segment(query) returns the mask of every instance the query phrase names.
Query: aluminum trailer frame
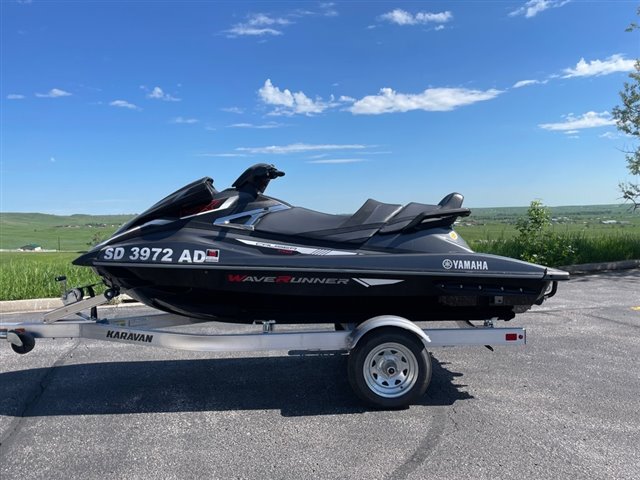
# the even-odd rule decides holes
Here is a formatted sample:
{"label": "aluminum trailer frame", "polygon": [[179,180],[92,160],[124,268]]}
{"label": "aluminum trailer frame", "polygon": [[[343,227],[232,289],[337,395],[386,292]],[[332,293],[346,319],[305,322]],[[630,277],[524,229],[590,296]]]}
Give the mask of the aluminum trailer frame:
{"label": "aluminum trailer frame", "polygon": [[[95,307],[108,302],[113,296],[103,294],[74,302],[47,313],[40,322],[0,322],[0,340],[7,340],[17,353],[26,354],[34,348],[36,338],[80,338],[202,352],[232,352],[288,350],[290,354],[305,354],[317,352],[336,352],[349,353],[349,380],[356,393],[365,401],[377,407],[394,408],[406,406],[425,392],[431,377],[431,359],[426,349],[432,347],[525,345],[527,331],[522,327],[495,328],[491,319],[478,328],[469,323],[462,328],[422,328],[405,318],[389,315],[374,317],[358,325],[346,325],[344,330],[329,331],[297,330],[275,331],[273,322],[262,322],[262,331],[233,334],[199,334],[162,330],[169,327],[211,323],[204,320],[166,313],[106,319],[98,319]],[[96,316],[89,316],[81,312],[88,309]],[[82,318],[66,318],[75,314]]]}

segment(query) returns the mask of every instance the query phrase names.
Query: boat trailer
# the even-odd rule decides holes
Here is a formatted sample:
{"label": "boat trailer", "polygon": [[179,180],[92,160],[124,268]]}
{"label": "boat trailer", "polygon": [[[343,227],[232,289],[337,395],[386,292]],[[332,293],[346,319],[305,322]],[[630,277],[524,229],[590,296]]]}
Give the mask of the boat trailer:
{"label": "boat trailer", "polygon": [[109,291],[84,298],[84,291],[79,296],[76,288],[75,295],[63,295],[63,300],[69,303],[44,315],[42,321],[15,323],[0,322],[0,340],[7,340],[15,352],[21,354],[29,353],[35,347],[35,338],[80,338],[202,352],[227,352],[288,350],[290,354],[348,353],[348,378],[356,394],[367,403],[379,408],[394,408],[405,407],[418,399],[425,393],[431,378],[431,357],[427,350],[433,347],[523,345],[527,342],[525,328],[495,328],[492,320],[485,321],[480,327],[465,321],[461,328],[420,328],[416,323],[401,317],[390,315],[377,316],[359,324],[336,324],[336,330],[279,330],[271,321],[257,322],[262,326],[261,330],[236,334],[196,334],[165,330],[170,327],[204,324],[211,321],[166,313],[106,319],[98,318],[98,306],[106,304],[120,292]]}

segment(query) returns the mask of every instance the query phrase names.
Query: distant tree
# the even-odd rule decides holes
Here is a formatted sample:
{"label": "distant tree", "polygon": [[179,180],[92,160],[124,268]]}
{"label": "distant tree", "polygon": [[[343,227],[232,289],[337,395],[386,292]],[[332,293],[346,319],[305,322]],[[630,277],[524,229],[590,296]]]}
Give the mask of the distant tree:
{"label": "distant tree", "polygon": [[[616,125],[619,131],[640,141],[640,60],[636,60],[635,70],[629,74],[630,81],[624,83],[623,90],[619,92],[622,104],[613,108],[612,113],[613,117],[616,121]],[[628,202],[632,203],[634,212],[640,205],[640,183],[634,182],[620,182],[619,187],[623,199]],[[635,176],[640,176],[640,145],[637,145],[635,149],[626,152],[627,167],[630,173]],[[640,28],[638,24],[634,22],[629,25],[626,31],[632,32]],[[640,17],[640,6],[637,13]]]}
{"label": "distant tree", "polygon": [[551,215],[549,209],[539,200],[535,200],[530,203],[526,216],[518,219],[516,225],[519,234],[517,241],[520,247],[519,257],[525,261],[547,265],[555,265],[570,264],[572,259],[576,252],[569,238],[561,236],[549,230],[551,225]]}
{"label": "distant tree", "polygon": [[519,218],[516,223],[516,229],[519,231],[521,238],[533,240],[543,235],[546,229],[550,224],[551,215],[549,211],[540,200],[533,200],[530,204],[526,217]]}

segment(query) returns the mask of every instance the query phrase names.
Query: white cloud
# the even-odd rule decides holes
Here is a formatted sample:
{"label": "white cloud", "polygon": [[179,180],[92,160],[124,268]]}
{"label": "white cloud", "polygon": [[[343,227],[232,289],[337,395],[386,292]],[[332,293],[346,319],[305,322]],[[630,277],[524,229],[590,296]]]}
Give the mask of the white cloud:
{"label": "white cloud", "polygon": [[446,11],[438,13],[424,12],[419,12],[414,15],[402,9],[396,9],[380,16],[380,19],[399,25],[412,25],[434,23],[445,23],[449,21],[453,18],[453,14],[450,11]]}
{"label": "white cloud", "polygon": [[413,110],[436,111],[449,111],[459,107],[472,104],[478,102],[493,99],[503,92],[495,89],[483,91],[460,88],[429,88],[418,94],[406,94],[398,93],[390,88],[382,88],[378,94],[367,96],[355,102],[349,109],[353,114],[378,114],[398,112],[405,112]]}
{"label": "white cloud", "polygon": [[620,54],[615,54],[604,60],[595,60],[588,62],[583,58],[576,64],[575,68],[568,68],[563,70],[565,74],[562,78],[582,77],[606,75],[618,72],[628,72],[634,70],[635,59],[626,59]]}
{"label": "white cloud", "polygon": [[324,2],[319,4],[319,6],[322,12],[322,15],[329,17],[333,17],[338,16],[338,13],[336,9],[335,11],[335,3],[333,2]]}
{"label": "white cloud", "polygon": [[257,36],[274,35],[272,36],[282,35],[282,32],[278,30],[270,28],[257,28],[245,25],[240,24],[233,27],[227,31],[229,38],[234,38],[238,36]]}
{"label": "white cloud", "polygon": [[[263,13],[256,13],[248,15],[244,21],[232,25],[231,28],[222,32],[229,38],[234,38],[245,36],[262,37],[261,42],[264,42],[266,37],[273,36],[279,36],[284,34],[284,29],[295,23],[292,19],[297,19],[309,16],[315,16],[334,17],[339,15],[335,8],[335,4],[331,2],[323,2],[318,5],[318,7],[312,10],[299,8],[290,10],[283,16],[275,16]],[[288,2],[294,4],[297,2]]]}
{"label": "white cloud", "polygon": [[610,132],[606,132],[598,136],[601,138],[612,139],[610,140],[616,139],[621,137],[620,133],[616,132],[612,132],[608,131]]}
{"label": "white cloud", "polygon": [[357,150],[369,148],[368,146],[359,144],[312,144],[296,143],[294,144],[279,146],[253,147],[240,147],[236,149],[237,151],[250,153],[251,154],[297,154],[306,152],[317,151],[344,150]]}
{"label": "white cloud", "polygon": [[194,124],[199,122],[199,120],[194,118],[185,118],[181,116],[179,116],[172,119],[171,123],[178,124]]}
{"label": "white cloud", "polygon": [[446,28],[445,27],[444,25],[439,25],[437,26],[436,26],[434,30],[436,31],[440,31]]}
{"label": "white cloud", "polygon": [[147,98],[154,98],[159,99],[163,98],[164,94],[161,88],[159,87],[154,87],[154,88],[151,92],[147,94]]}
{"label": "white cloud", "polygon": [[341,159],[331,159],[313,160],[306,162],[312,164],[343,164],[354,163],[364,162],[368,161],[364,159],[350,158],[343,158],[345,159],[339,158]]}
{"label": "white cloud", "polygon": [[35,93],[35,96],[41,98],[58,98],[62,97],[71,96],[72,94],[63,90],[55,88],[54,88],[49,91],[49,92],[44,94],[42,93]]}
{"label": "white cloud", "polygon": [[268,78],[258,92],[261,99],[265,104],[272,105],[278,107],[273,111],[269,115],[285,115],[302,114],[309,115],[321,113],[331,106],[317,97],[315,101],[307,97],[302,91],[294,93],[287,89],[281,90],[272,84],[271,80]]}
{"label": "white cloud", "polygon": [[131,103],[124,100],[115,100],[111,102],[108,105],[116,107],[129,109],[134,110],[141,110],[139,107],[134,104]]}
{"label": "white cloud", "polygon": [[287,25],[291,23],[291,21],[285,18],[271,17],[267,15],[259,13],[260,14],[254,14],[249,16],[247,24],[253,26],[281,25]]}
{"label": "white cloud", "polygon": [[269,122],[265,124],[260,124],[258,125],[250,123],[239,123],[228,125],[228,128],[248,128],[263,129],[267,129],[278,128],[284,126],[284,124],[273,122]]}
{"label": "white cloud", "polygon": [[509,13],[509,16],[516,16],[523,15],[527,18],[531,18],[544,11],[550,8],[558,8],[563,6],[571,0],[529,0],[521,7]]}
{"label": "white cloud", "polygon": [[244,113],[244,109],[237,107],[226,107],[219,110],[230,113],[240,114]]}
{"label": "white cloud", "polygon": [[565,121],[556,123],[539,124],[539,127],[546,130],[557,131],[562,131],[568,133],[577,133],[575,131],[583,129],[614,125],[615,121],[607,111],[599,112],[590,111],[577,117],[573,114],[569,114],[565,116]]}
{"label": "white cloud", "polygon": [[177,102],[182,100],[180,98],[176,98],[169,94],[164,92],[161,88],[156,86],[152,91],[147,94],[147,98],[155,99],[159,99],[165,101]]}
{"label": "white cloud", "polygon": [[511,87],[516,89],[531,85],[545,83],[547,82],[542,82],[538,80],[523,80],[515,83],[515,84]]}
{"label": "white cloud", "polygon": [[228,38],[235,38],[239,36],[276,36],[281,35],[284,33],[273,26],[286,26],[293,22],[285,18],[279,17],[273,17],[260,13],[257,14],[253,14],[248,17],[246,22],[238,23],[225,32]]}
{"label": "white cloud", "polygon": [[17,100],[24,99],[25,97],[24,95],[20,94],[9,94],[5,97],[9,100]]}

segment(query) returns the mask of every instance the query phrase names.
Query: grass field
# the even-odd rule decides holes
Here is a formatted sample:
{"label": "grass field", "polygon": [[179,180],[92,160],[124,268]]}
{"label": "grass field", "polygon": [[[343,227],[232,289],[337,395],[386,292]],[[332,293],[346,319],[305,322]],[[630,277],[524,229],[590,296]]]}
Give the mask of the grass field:
{"label": "grass field", "polygon": [[[611,233],[605,233],[598,236],[571,233],[561,233],[543,242],[538,257],[529,261],[553,267],[578,264],[640,259],[640,234],[615,232]],[[514,258],[528,259],[524,256],[525,246],[515,237],[504,239],[486,240],[482,239],[468,242],[471,248],[477,252],[489,253]]]}
{"label": "grass field", "polygon": [[[55,277],[61,275],[67,276],[69,286],[82,286],[97,283],[101,283],[101,279],[89,268],[73,266],[71,262],[78,257],[78,253],[66,252],[0,252],[0,300],[16,300],[28,298],[47,298],[58,297],[61,292],[59,283],[55,281]],[[99,292],[105,289],[100,287]]]}
{"label": "grass field", "polygon": [[60,216],[35,213],[0,213],[0,249],[16,249],[29,244],[36,244],[47,250],[72,251],[87,250],[91,244],[97,243],[92,241],[94,237],[107,237],[121,225],[130,219],[133,215],[114,215],[100,216],[82,215]]}
{"label": "grass field", "polygon": [[[96,216],[84,215],[60,216],[32,213],[0,213],[0,249],[15,249],[28,244],[36,244],[48,250],[63,250],[59,252],[0,252],[0,300],[52,297],[59,296],[59,286],[53,279],[59,275],[67,275],[70,287],[100,282],[90,269],[71,266],[71,261],[78,256],[78,252],[87,250],[99,239],[110,235],[122,224],[130,219],[131,215]],[[571,246],[571,254],[563,257],[557,264],[584,263],[633,259],[640,258],[640,214],[632,214],[625,205],[600,205],[598,206],[562,207],[549,208],[553,219],[552,232],[559,234],[561,241]],[[473,209],[470,217],[463,218],[456,226],[458,233],[465,238],[474,250],[517,258],[522,251],[522,245],[518,244],[515,225],[518,218],[525,216],[528,207]]]}
{"label": "grass field", "polygon": [[[598,237],[610,235],[627,234],[640,236],[640,214],[630,212],[629,207],[624,205],[597,205],[593,206],[581,206],[553,207],[549,208],[553,220],[551,231],[555,233],[573,235],[578,234],[589,237]],[[526,216],[528,207],[507,207],[503,208],[485,208],[473,209],[470,217],[463,218],[456,226],[456,230],[468,241],[473,242],[480,240],[486,241],[505,240],[515,237],[518,233],[515,227],[517,219]]]}

